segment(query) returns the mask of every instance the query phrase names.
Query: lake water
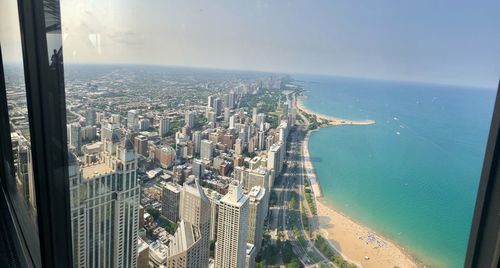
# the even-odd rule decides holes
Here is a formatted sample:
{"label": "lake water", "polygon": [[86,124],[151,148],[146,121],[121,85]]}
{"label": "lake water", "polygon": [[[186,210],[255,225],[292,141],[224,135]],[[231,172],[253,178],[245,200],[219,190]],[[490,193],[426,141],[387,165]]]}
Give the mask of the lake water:
{"label": "lake water", "polygon": [[463,267],[470,227],[495,97],[496,89],[485,89],[415,83],[314,76],[293,76],[304,87],[307,98],[303,100],[305,105],[315,111],[327,115],[356,120],[374,119],[377,124],[366,126],[345,126],[325,128],[312,134],[309,147],[326,201],[346,214],[396,242],[431,267]]}

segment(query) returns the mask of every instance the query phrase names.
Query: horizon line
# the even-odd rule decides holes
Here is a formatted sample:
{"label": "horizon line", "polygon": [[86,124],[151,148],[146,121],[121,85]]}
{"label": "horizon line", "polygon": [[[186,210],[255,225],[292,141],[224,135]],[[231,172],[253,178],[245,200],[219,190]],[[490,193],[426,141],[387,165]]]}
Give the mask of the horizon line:
{"label": "horizon line", "polygon": [[[195,66],[191,65],[179,65],[155,63],[121,63],[117,62],[113,63],[91,62],[69,62],[63,64],[68,65],[106,65],[110,66],[117,65],[140,66],[151,66],[190,69],[200,69],[221,71],[240,72],[262,73],[274,75],[287,75],[296,80],[292,75],[308,75],[335,78],[346,78],[367,80],[371,80],[393,82],[397,82],[418,83],[435,85],[446,86],[467,87],[486,90],[500,90],[500,75],[498,79],[499,81],[497,86],[490,87],[485,84],[478,85],[466,84],[456,84],[449,82],[428,81],[399,79],[389,78],[384,78],[365,76],[344,75],[328,73],[309,73],[293,71],[286,72],[273,70],[260,70],[232,67]],[[3,62],[6,64],[24,64],[21,62]]]}

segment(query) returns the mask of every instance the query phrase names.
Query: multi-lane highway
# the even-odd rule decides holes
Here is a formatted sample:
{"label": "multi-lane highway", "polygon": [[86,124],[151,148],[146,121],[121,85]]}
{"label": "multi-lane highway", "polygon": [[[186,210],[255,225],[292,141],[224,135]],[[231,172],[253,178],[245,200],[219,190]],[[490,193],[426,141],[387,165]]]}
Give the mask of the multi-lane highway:
{"label": "multi-lane highway", "polygon": [[[290,134],[285,163],[281,178],[275,184],[273,189],[276,194],[276,203],[270,207],[271,214],[270,227],[273,239],[281,238],[283,240],[289,240],[293,247],[294,252],[305,267],[316,267],[320,262],[332,266],[334,265],[315,247],[309,232],[304,231],[301,214],[301,209],[307,207],[307,203],[303,202],[305,199],[303,195],[304,192],[303,185],[305,173],[303,168],[302,149],[302,143],[306,127],[302,126],[298,126],[292,130]],[[291,207],[292,192],[295,194],[295,208]],[[299,229],[298,238],[294,232],[294,224]],[[305,210],[308,215],[312,216],[308,210]],[[302,244],[299,240],[299,237],[303,238]]]}

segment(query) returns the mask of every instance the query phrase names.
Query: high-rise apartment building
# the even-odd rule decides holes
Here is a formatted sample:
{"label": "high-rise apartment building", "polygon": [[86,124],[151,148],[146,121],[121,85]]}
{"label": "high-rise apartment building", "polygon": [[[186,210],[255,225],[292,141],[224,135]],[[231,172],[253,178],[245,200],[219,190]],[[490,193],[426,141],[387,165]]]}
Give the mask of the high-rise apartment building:
{"label": "high-rise apartment building", "polygon": [[68,125],[68,137],[70,148],[74,149],[79,155],[81,151],[82,140],[81,137],[81,128],[79,123],[73,123]]}
{"label": "high-rise apartment building", "polygon": [[159,121],[159,133],[160,137],[165,137],[170,130],[170,118],[168,117],[161,117]]}
{"label": "high-rise apartment building", "polygon": [[147,157],[148,155],[148,140],[146,136],[141,135],[134,137],[134,148],[137,154],[139,154]]}
{"label": "high-rise apartment building", "polygon": [[229,107],[225,107],[224,110],[224,121],[226,124],[229,123],[230,113],[230,109]]}
{"label": "high-rise apartment building", "polygon": [[185,114],[185,125],[189,127],[189,128],[193,128],[195,124],[195,115],[193,111],[186,111]]}
{"label": "high-rise apartment building", "polygon": [[216,241],[217,237],[218,212],[218,206],[220,201],[222,197],[217,191],[207,188],[204,188],[204,190],[211,203],[211,212],[210,233],[210,240],[212,241]]}
{"label": "high-rise apartment building", "polygon": [[213,158],[213,151],[214,143],[211,141],[207,140],[203,140],[201,141],[200,152],[200,158],[203,160],[212,160]]}
{"label": "high-rise apartment building", "polygon": [[138,114],[137,110],[129,110],[127,114],[127,128],[134,131],[137,131],[139,126],[138,125]]}
{"label": "high-rise apartment building", "polygon": [[266,188],[269,192],[271,188],[269,172],[265,167],[259,167],[255,169],[250,169],[239,166],[234,168],[234,179],[238,180],[242,185],[243,189],[249,190],[256,186],[260,186]]}
{"label": "high-rise apartment building", "polygon": [[161,204],[162,205],[161,214],[169,220],[175,223],[179,220],[179,212],[181,193],[182,189],[180,185],[172,182],[168,182],[162,187]]}
{"label": "high-rise apartment building", "polygon": [[150,128],[151,124],[150,120],[147,118],[143,118],[138,121],[139,129],[139,130],[144,131],[148,130]]}
{"label": "high-rise apartment building", "polygon": [[169,251],[167,261],[167,267],[184,267],[188,268],[195,267],[208,267],[209,255],[210,224],[211,214],[211,206],[208,198],[199,184],[197,179],[191,177],[183,186],[181,194],[180,209],[180,215],[181,221],[169,245]]}
{"label": "high-rise apartment building", "polygon": [[68,163],[70,186],[72,240],[73,248],[74,267],[137,267],[137,247],[140,189],[136,179],[137,162],[132,142],[127,138],[123,144],[114,143],[116,153],[105,151],[99,155],[99,161],[86,166],[80,166],[73,154],[69,152]]}
{"label": "high-rise apartment building", "polygon": [[219,204],[217,238],[215,249],[215,267],[228,267],[241,268],[245,267],[246,259],[247,238],[248,226],[248,214],[249,212],[248,197],[243,194],[242,186],[238,181],[234,180],[229,185],[228,193],[222,198]]}
{"label": "high-rise apartment building", "polygon": [[249,200],[248,232],[247,238],[247,242],[253,244],[256,252],[259,252],[261,246],[263,234],[264,222],[267,215],[268,207],[268,196],[267,192],[265,188],[260,186],[255,186],[251,188],[248,194]]}
{"label": "high-rise apartment building", "polygon": [[274,144],[272,145],[271,145],[268,152],[267,163],[267,167],[270,171],[271,172],[270,181],[270,185],[273,185],[274,180],[280,173],[282,168],[283,162],[283,156],[282,152],[286,151],[282,148],[282,144]]}
{"label": "high-rise apartment building", "polygon": [[91,108],[86,111],[85,120],[86,118],[86,124],[90,126],[92,126],[96,124],[96,111],[93,109]]}
{"label": "high-rise apartment building", "polygon": [[222,108],[222,102],[221,98],[218,97],[214,99],[214,107],[213,105],[214,111],[216,115],[217,116],[221,115],[222,110],[223,106]]}
{"label": "high-rise apartment building", "polygon": [[214,106],[214,101],[215,97],[211,95],[209,97],[208,95],[207,106],[208,107],[213,108]]}
{"label": "high-rise apartment building", "polygon": [[257,108],[254,107],[252,110],[252,121],[255,125],[257,122],[257,112],[258,112]]}
{"label": "high-rise apartment building", "polygon": [[194,131],[192,134],[192,138],[194,149],[195,154],[199,154],[200,152],[201,140],[202,136],[201,131]]}

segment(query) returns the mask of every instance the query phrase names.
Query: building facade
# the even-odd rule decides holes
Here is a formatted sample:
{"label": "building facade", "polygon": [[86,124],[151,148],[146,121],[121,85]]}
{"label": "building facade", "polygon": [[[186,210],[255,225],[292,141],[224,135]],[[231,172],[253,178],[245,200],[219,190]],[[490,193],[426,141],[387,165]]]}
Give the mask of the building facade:
{"label": "building facade", "polygon": [[217,238],[215,249],[215,267],[222,267],[241,268],[245,267],[246,260],[248,217],[248,197],[243,194],[242,186],[238,181],[234,180],[229,185],[228,193],[222,198],[219,204]]}
{"label": "building facade", "polygon": [[182,189],[180,185],[172,182],[167,182],[162,189],[161,203],[162,207],[161,214],[169,220],[175,223],[179,221],[179,210],[181,194]]}
{"label": "building facade", "polygon": [[68,157],[70,188],[72,240],[73,246],[74,267],[137,267],[139,211],[140,188],[136,178],[137,162],[131,141],[127,138],[123,144],[113,144],[116,148],[115,155],[105,150],[99,157],[99,161],[82,167],[71,152]]}

